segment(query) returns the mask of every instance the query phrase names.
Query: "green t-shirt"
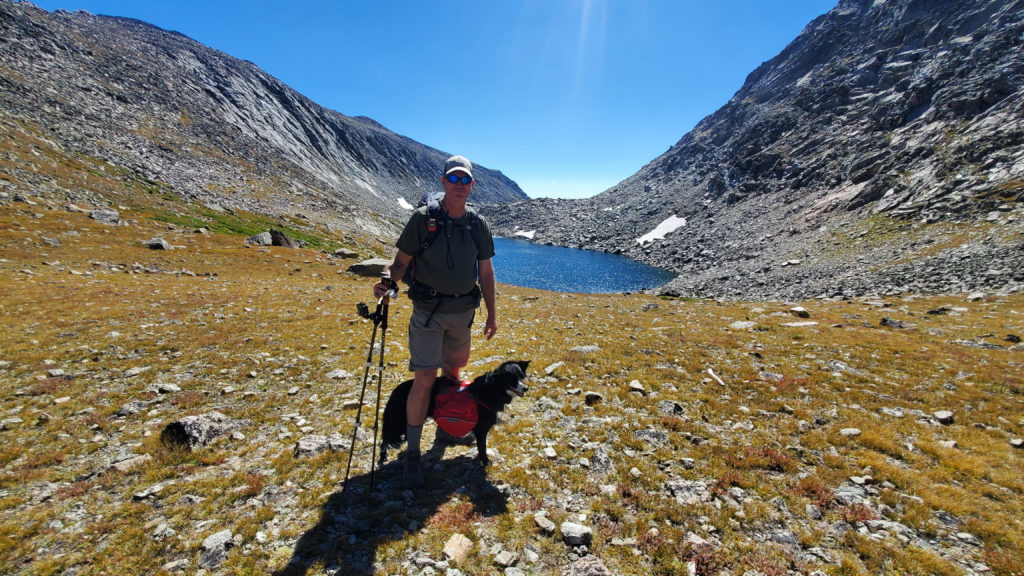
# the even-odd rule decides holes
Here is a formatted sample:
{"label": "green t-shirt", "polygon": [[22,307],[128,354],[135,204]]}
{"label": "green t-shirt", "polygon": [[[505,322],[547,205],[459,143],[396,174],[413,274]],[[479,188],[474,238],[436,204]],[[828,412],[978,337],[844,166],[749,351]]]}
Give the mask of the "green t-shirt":
{"label": "green t-shirt", "polygon": [[[439,293],[448,295],[469,294],[478,282],[478,261],[491,259],[495,254],[493,238],[487,223],[480,215],[472,216],[468,212],[458,219],[449,219],[443,209],[437,222],[440,232],[427,250],[418,255],[428,235],[428,209],[425,205],[413,212],[396,244],[398,250],[415,257],[415,278],[417,282],[433,288]],[[438,312],[459,311],[455,309],[447,310],[452,304],[441,302]],[[474,240],[470,225],[478,227],[479,247]],[[464,305],[454,308],[465,309]]]}

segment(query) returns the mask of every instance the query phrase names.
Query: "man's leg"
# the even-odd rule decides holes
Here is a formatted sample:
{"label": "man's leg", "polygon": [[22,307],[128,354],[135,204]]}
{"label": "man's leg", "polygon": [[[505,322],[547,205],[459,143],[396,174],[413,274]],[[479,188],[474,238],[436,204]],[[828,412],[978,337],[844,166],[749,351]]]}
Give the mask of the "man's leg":
{"label": "man's leg", "polygon": [[407,400],[408,451],[420,453],[420,435],[427,416],[431,389],[437,376],[437,369],[421,369],[414,371],[413,385]]}
{"label": "man's leg", "polygon": [[406,488],[414,489],[424,486],[424,479],[420,457],[420,446],[423,427],[429,406],[429,399],[432,387],[437,374],[437,369],[423,369],[414,371],[414,382],[407,401],[407,449],[405,455],[403,467],[403,482]]}

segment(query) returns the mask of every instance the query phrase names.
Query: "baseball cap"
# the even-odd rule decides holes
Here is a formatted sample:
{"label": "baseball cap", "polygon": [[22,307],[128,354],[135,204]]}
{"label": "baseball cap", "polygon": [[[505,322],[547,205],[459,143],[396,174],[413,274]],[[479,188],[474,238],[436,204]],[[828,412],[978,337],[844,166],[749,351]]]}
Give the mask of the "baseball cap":
{"label": "baseball cap", "polygon": [[447,175],[452,172],[458,170],[466,172],[472,178],[472,163],[465,157],[456,155],[451,157],[446,161],[443,175]]}

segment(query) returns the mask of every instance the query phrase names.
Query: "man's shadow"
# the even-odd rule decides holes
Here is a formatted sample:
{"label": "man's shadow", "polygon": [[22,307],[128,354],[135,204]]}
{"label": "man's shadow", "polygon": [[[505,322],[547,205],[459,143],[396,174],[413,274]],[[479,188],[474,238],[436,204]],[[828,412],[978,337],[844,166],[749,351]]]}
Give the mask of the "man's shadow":
{"label": "man's shadow", "polygon": [[373,493],[369,493],[370,472],[350,477],[346,487],[339,486],[323,506],[319,522],[299,538],[288,565],[275,572],[275,576],[304,576],[315,565],[331,573],[350,575],[371,575],[377,573],[374,567],[378,549],[386,543],[402,539],[406,534],[421,529],[456,493],[463,496],[474,505],[473,513],[488,517],[507,512],[507,495],[489,481],[484,468],[467,454],[447,460],[442,460],[447,445],[436,441],[434,445],[423,457],[424,464],[435,463],[426,473],[426,486],[414,491],[406,491],[402,485],[402,459],[392,460],[375,472]]}

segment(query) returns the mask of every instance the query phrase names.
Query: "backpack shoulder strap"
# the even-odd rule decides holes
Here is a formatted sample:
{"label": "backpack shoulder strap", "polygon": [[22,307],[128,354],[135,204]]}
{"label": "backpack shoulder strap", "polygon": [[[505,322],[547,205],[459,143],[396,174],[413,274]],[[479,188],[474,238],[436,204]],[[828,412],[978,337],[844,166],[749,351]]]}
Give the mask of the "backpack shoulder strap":
{"label": "backpack shoulder strap", "polygon": [[438,200],[434,199],[426,204],[426,216],[427,234],[423,242],[417,255],[421,254],[428,249],[437,238],[440,233],[441,226],[443,225],[444,215],[443,211]]}
{"label": "backpack shoulder strap", "polygon": [[478,213],[474,206],[467,205],[466,209],[469,216],[469,226],[472,238],[479,253],[480,245],[480,230]]}

